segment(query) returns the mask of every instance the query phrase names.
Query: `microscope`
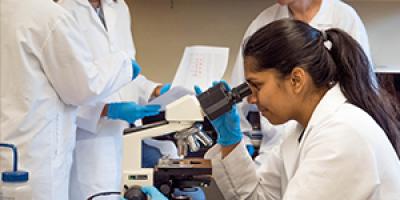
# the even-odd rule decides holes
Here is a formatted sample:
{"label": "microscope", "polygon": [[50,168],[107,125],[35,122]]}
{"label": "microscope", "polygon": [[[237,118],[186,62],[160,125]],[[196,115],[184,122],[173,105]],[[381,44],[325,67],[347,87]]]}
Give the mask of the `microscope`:
{"label": "microscope", "polygon": [[[202,159],[183,159],[188,150],[196,152],[199,148],[199,142],[206,146],[212,146],[212,141],[206,134],[201,131],[201,126],[198,122],[203,122],[206,116],[210,121],[217,118],[231,109],[233,105],[241,101],[252,92],[246,82],[230,90],[223,83],[219,83],[206,91],[196,96],[192,95],[186,95],[169,104],[165,108],[165,120],[133,128],[124,129],[123,150],[123,174],[122,183],[125,189],[135,185],[143,186],[150,185],[154,185],[160,189],[166,195],[171,192],[170,188],[165,188],[165,179],[169,179],[171,173],[175,177],[182,177],[185,171],[202,175],[206,174],[211,175],[211,165],[210,161]],[[142,139],[174,133],[174,137],[177,141],[178,151],[182,159],[176,160],[161,159],[159,163],[155,168],[142,168],[141,162],[142,148]],[[162,177],[161,179],[154,176],[155,173]],[[155,180],[158,181],[155,185]]]}

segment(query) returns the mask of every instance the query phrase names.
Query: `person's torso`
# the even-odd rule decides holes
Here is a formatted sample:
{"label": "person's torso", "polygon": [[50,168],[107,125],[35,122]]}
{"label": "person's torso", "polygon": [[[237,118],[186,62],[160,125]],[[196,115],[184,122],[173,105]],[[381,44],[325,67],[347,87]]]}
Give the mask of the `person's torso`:
{"label": "person's torso", "polygon": [[[99,10],[94,9],[87,0],[63,0],[59,4],[69,11],[79,24],[84,37],[88,44],[94,59],[102,58],[105,55],[111,54],[117,51],[123,51],[129,54],[134,60],[136,51],[134,45],[131,29],[131,22],[129,10],[127,6],[123,0],[102,0],[101,5],[103,21],[98,13]],[[143,104],[145,99],[152,92],[146,91],[155,88],[149,88],[150,84],[148,80],[140,74],[136,79],[120,89],[116,92],[103,100],[102,103],[106,103],[126,101],[132,101]],[[129,126],[126,122],[119,120],[110,120],[105,118],[101,118],[98,124],[98,132],[96,133],[99,137],[112,134],[121,138],[123,129]],[[78,139],[81,137],[94,134],[84,129],[78,128]]]}
{"label": "person's torso", "polygon": [[[87,0],[63,0],[59,4],[69,11],[79,24],[84,37],[87,42],[95,60],[118,51],[123,51],[129,54],[134,60],[135,56],[135,50],[131,33],[130,14],[127,6],[123,0],[114,1],[110,0],[105,0],[101,1],[104,24],[103,23],[97,12],[90,4]],[[105,103],[120,101],[122,98],[120,90],[104,100]]]}
{"label": "person's torso", "polygon": [[[340,154],[336,154],[334,149],[330,154],[323,153],[313,158],[322,162],[328,161],[333,158],[338,161],[328,167],[340,169],[343,166],[352,166],[352,162],[361,162],[368,160],[373,159],[372,166],[365,165],[365,169],[346,170],[340,171],[347,174],[326,175],[326,179],[336,180],[334,179],[341,176],[357,176],[357,170],[369,170],[364,173],[365,177],[357,177],[357,179],[364,180],[358,185],[364,184],[366,190],[370,189],[371,196],[370,199],[392,199],[396,196],[400,195],[399,187],[400,189],[400,163],[391,144],[383,131],[370,116],[360,109],[349,103],[344,103],[336,112],[323,119],[320,120],[311,128],[306,129],[300,140],[299,137],[301,130],[292,129],[293,132],[284,141],[281,147],[281,154],[283,161],[284,168],[282,177],[282,195],[287,188],[300,169],[303,170],[302,165],[309,157],[310,152],[315,146],[317,139],[320,143],[321,138],[329,138],[322,142],[326,145],[332,145],[328,148],[347,149],[355,148],[345,145],[351,145],[360,146],[360,144],[366,144],[362,147],[371,153],[366,157],[360,157],[350,160],[342,158]],[[344,137],[333,137],[325,135],[325,130],[329,129],[329,134],[337,132],[343,132],[343,124],[349,127],[345,132]],[[341,142],[341,140],[354,140],[351,142]],[[368,186],[377,184],[375,188],[369,188]],[[357,135],[350,138],[350,134]],[[354,138],[360,138],[355,141]],[[312,172],[313,168],[308,171]],[[321,166],[316,166],[317,169]],[[352,188],[345,188],[350,190]]]}
{"label": "person's torso", "polygon": [[[1,122],[0,141],[12,143],[18,146],[20,151],[24,151],[23,156],[20,160],[28,160],[34,158],[44,157],[48,160],[60,154],[71,151],[73,147],[72,141],[74,136],[73,132],[75,131],[74,122],[76,111],[76,106],[68,105],[62,102],[56,91],[51,84],[42,67],[42,60],[46,55],[41,55],[41,49],[56,23],[60,20],[66,20],[68,17],[64,10],[52,2],[47,0],[27,1],[1,0],[1,6],[2,10],[1,15],[1,74],[0,72],[1,80]],[[31,167],[26,163],[21,163],[21,167],[27,169]],[[43,152],[40,156],[37,151]]]}
{"label": "person's torso", "polygon": [[[339,28],[343,30],[351,35],[356,39],[355,35],[352,35],[353,30],[353,26],[356,20],[356,14],[352,8],[339,0],[323,0],[321,6],[319,10],[309,23],[310,25],[319,30],[325,30],[331,28]],[[291,14],[288,7],[276,4],[266,9],[258,15],[256,19],[253,20],[245,34],[244,39],[250,36],[258,30],[264,26],[274,21],[286,18],[292,18]]]}

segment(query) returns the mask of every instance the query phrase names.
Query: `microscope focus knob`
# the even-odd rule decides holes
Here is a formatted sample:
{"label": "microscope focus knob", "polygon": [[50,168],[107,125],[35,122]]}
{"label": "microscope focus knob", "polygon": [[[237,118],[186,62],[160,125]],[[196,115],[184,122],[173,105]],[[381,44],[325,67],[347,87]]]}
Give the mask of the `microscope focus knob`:
{"label": "microscope focus knob", "polygon": [[128,200],[147,200],[147,196],[142,192],[140,186],[133,186],[131,187],[126,189],[126,191],[124,195],[124,198]]}

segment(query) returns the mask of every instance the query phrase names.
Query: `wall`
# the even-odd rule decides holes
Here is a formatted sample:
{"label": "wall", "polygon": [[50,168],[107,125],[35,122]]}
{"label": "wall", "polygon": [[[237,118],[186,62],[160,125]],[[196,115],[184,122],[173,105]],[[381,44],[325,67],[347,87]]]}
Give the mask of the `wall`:
{"label": "wall", "polygon": [[[229,80],[232,66],[238,52],[238,48],[244,32],[251,21],[260,11],[276,2],[269,0],[126,0],[130,7],[133,18],[133,29],[137,50],[137,58],[143,69],[143,73],[149,78],[161,82],[168,82],[172,81],[183,52],[185,46],[201,44],[205,45],[224,46],[230,48],[230,57],[227,71],[224,77]],[[373,58],[378,65],[388,65],[400,67],[400,2],[372,2],[356,1],[351,3],[359,13],[365,23],[370,39]]]}
{"label": "wall", "polygon": [[368,33],[371,49],[372,56],[375,64],[378,68],[383,65],[391,67],[400,70],[400,2],[383,2],[379,3],[375,2],[350,2],[357,11],[363,20],[365,24]]}

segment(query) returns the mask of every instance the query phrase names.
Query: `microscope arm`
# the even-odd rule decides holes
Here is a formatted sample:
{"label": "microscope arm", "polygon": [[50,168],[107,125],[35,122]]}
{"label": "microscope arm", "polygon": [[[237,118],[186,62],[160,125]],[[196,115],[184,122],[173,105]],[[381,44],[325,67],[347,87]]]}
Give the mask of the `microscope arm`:
{"label": "microscope arm", "polygon": [[153,185],[153,169],[142,168],[142,139],[165,135],[170,133],[183,131],[192,127],[195,122],[199,121],[203,121],[204,117],[198,101],[196,97],[192,95],[187,95],[171,103],[166,106],[165,115],[167,121],[162,123],[143,127],[143,128],[126,129],[124,132],[123,145],[123,159],[122,163],[123,175],[123,185],[131,186],[132,185]]}
{"label": "microscope arm", "polygon": [[165,135],[171,133],[180,131],[191,128],[195,122],[184,121],[186,122],[171,122],[162,124],[154,127],[143,129],[138,129],[137,131],[128,133],[126,131],[123,140],[123,170],[135,170],[141,168],[142,146],[141,141],[146,138],[148,138]]}

